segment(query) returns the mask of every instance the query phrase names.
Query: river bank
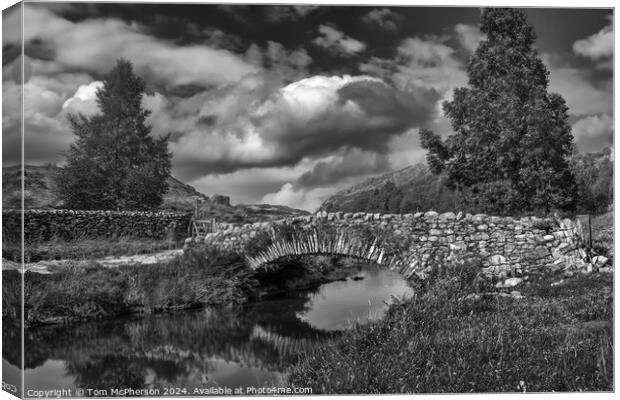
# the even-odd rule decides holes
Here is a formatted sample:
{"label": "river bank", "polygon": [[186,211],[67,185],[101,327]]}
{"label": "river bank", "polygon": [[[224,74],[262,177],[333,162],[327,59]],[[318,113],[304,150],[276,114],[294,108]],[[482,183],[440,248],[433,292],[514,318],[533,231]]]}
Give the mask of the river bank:
{"label": "river bank", "polygon": [[518,286],[521,296],[492,296],[488,292],[495,289],[478,280],[475,270],[454,268],[447,266],[427,282],[425,288],[416,288],[413,298],[391,306],[385,317],[374,323],[344,332],[342,336],[325,344],[323,348],[303,355],[300,362],[293,366],[289,381],[292,386],[312,386],[314,394],[335,394],[440,393],[613,391],[613,273],[575,274],[569,277],[563,273],[532,275]]}
{"label": "river bank", "polygon": [[[276,296],[292,291],[305,289],[336,280],[344,279],[351,271],[330,257],[306,258],[288,262],[275,273],[261,274],[249,269],[240,255],[223,252],[207,247],[193,249],[168,260],[147,265],[105,265],[80,261],[55,265],[53,273],[26,272],[24,278],[24,321],[26,327],[114,318],[129,314],[147,314],[211,306],[235,306]],[[19,322],[21,274],[18,270],[4,270],[3,275],[3,321],[8,324]]]}

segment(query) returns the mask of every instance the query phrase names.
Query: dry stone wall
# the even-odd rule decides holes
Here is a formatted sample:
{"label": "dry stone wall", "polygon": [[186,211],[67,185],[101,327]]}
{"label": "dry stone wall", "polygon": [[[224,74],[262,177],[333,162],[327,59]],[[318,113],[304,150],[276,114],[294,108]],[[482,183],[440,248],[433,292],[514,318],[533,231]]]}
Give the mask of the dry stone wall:
{"label": "dry stone wall", "polygon": [[[167,237],[182,238],[187,236],[187,230],[191,215],[186,213],[159,212],[117,211],[50,210],[39,210],[29,209],[24,211],[25,241],[48,240],[52,238],[59,238],[67,240],[84,237],[122,237],[151,238],[158,239]],[[3,234],[13,238],[19,237],[21,226],[21,210],[2,210],[2,217]]]}
{"label": "dry stone wall", "polygon": [[[449,212],[441,214],[431,211],[426,213],[406,214],[332,213],[320,212],[314,215],[296,217],[278,221],[240,225],[220,224],[217,231],[204,237],[187,238],[186,247],[201,243],[209,244],[224,249],[243,252],[247,242],[261,232],[273,232],[276,225],[288,225],[300,232],[311,230],[321,226],[331,226],[341,238],[334,238],[332,248],[347,248],[335,242],[347,241],[342,232],[352,233],[362,230],[374,230],[379,240],[384,235],[384,244],[377,245],[386,247],[385,257],[374,257],[373,261],[389,259],[392,267],[396,264],[393,260],[398,257],[398,269],[409,275],[427,270],[433,262],[446,262],[452,259],[462,259],[476,258],[481,260],[486,273],[502,276],[524,273],[526,269],[552,266],[556,268],[581,267],[586,265],[589,256],[583,248],[578,232],[578,225],[570,220],[546,219],[528,217],[519,219],[479,214],[475,215]],[[301,254],[308,249],[318,247],[297,243],[289,243],[278,247],[282,249],[291,249],[290,254]],[[407,244],[399,249],[400,254],[395,254],[391,242],[400,241]],[[274,251],[270,253],[282,255],[282,250]],[[361,253],[349,255],[364,257]],[[267,261],[276,261],[266,256]],[[367,247],[364,254],[368,254]]]}

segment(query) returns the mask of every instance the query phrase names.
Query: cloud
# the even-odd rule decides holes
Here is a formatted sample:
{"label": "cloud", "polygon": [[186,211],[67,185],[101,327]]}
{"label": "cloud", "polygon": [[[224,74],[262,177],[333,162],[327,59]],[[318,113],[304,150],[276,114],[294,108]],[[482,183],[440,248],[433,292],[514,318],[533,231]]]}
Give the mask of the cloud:
{"label": "cloud", "polygon": [[242,40],[236,35],[227,33],[219,29],[212,27],[208,27],[200,29],[198,25],[194,23],[189,23],[187,26],[187,33],[195,37],[202,38],[204,44],[208,45],[210,47],[231,50],[237,50],[241,48],[242,44]]}
{"label": "cloud", "polygon": [[390,170],[390,165],[387,155],[369,151],[363,151],[355,149],[347,149],[339,154],[332,156],[327,160],[317,162],[312,169],[302,174],[294,183],[294,188],[312,188],[321,186],[325,186],[340,182],[347,178],[366,176],[372,174],[377,174],[386,172]]}
{"label": "cloud", "polygon": [[480,30],[477,26],[470,25],[464,24],[457,24],[454,29],[457,36],[459,42],[469,53],[473,53],[476,49],[481,41],[487,37]]}
{"label": "cloud", "polygon": [[389,31],[393,31],[397,29],[397,22],[403,19],[397,14],[393,13],[390,9],[386,8],[379,9],[375,8],[367,14],[362,17],[362,21],[370,25],[376,25],[384,29]]}
{"label": "cloud", "polygon": [[613,55],[614,37],[613,30],[613,23],[612,16],[609,16],[610,23],[598,32],[584,39],[578,40],[573,44],[573,50],[576,54],[584,56],[596,61],[603,59],[611,58]]}
{"label": "cloud", "polygon": [[319,46],[339,53],[343,53],[346,55],[353,55],[362,51],[366,48],[366,44],[349,36],[338,30],[328,25],[320,25],[318,30],[320,35],[313,40],[313,43]]}
{"label": "cloud", "polygon": [[215,85],[236,81],[244,75],[256,71],[256,67],[246,62],[240,57],[227,50],[217,49],[204,45],[179,46],[160,40],[141,32],[138,27],[116,19],[90,19],[74,23],[62,18],[43,8],[25,5],[25,23],[29,28],[26,32],[25,41],[45,38],[46,42],[55,52],[54,64],[62,70],[71,69],[82,69],[104,73],[110,70],[118,58],[123,57],[133,62],[137,73],[159,83],[175,86],[192,84]]}
{"label": "cloud", "polygon": [[575,122],[572,127],[572,132],[578,147],[583,153],[598,151],[604,147],[613,147],[613,118],[607,114],[593,115],[581,119]]}
{"label": "cloud", "polygon": [[291,183],[287,183],[282,186],[278,192],[265,195],[260,202],[264,203],[288,206],[294,208],[302,209],[313,212],[321,205],[323,201],[340,190],[340,187],[315,188],[310,190],[300,189],[295,189]]}
{"label": "cloud", "polygon": [[270,5],[265,7],[265,19],[270,22],[276,23],[277,22],[287,22],[299,20],[307,15],[320,6],[314,5]]}
{"label": "cloud", "polygon": [[283,45],[279,43],[271,41],[268,41],[264,59],[268,61],[267,68],[278,73],[283,76],[286,80],[291,81],[298,80],[308,75],[307,68],[311,63],[312,59],[304,48],[289,50],[285,49]]}
{"label": "cloud", "polygon": [[248,204],[260,202],[266,194],[277,192],[286,182],[294,180],[304,170],[298,166],[291,168],[284,168],[280,167],[268,168],[252,168],[240,170],[231,173],[221,174],[211,174],[203,176],[195,180],[187,182],[198,190],[208,195],[217,194],[225,194],[231,196],[235,203],[244,203]]}
{"label": "cloud", "polygon": [[586,75],[586,71],[568,66],[558,66],[552,63],[547,63],[550,71],[550,80],[549,89],[562,95],[566,101],[569,108],[569,113],[573,115],[579,116],[604,113],[611,114],[613,106],[613,82],[611,79],[597,83],[590,80]]}
{"label": "cloud", "polygon": [[[178,171],[191,179],[206,174],[225,173],[247,168],[260,167],[293,166],[305,158],[320,158],[340,149],[351,148],[370,151],[386,152],[391,139],[401,134],[411,127],[421,125],[433,117],[433,108],[438,97],[435,92],[422,89],[400,91],[375,78],[343,76],[315,76],[280,87],[277,80],[270,81],[264,76],[245,77],[241,83],[214,93],[205,94],[184,101],[185,111],[194,117],[211,115],[212,126],[192,129],[172,145]],[[175,113],[180,113],[183,104],[175,106]]]}
{"label": "cloud", "polygon": [[75,94],[63,103],[62,108],[73,113],[81,113],[87,116],[93,115],[99,113],[99,107],[96,101],[96,96],[97,90],[103,87],[103,82],[99,81],[94,81],[88,84],[80,85]]}
{"label": "cloud", "polygon": [[572,127],[572,131],[575,138],[577,140],[592,138],[611,137],[613,136],[613,119],[607,114],[603,114],[601,115],[594,115],[583,118],[574,123]]}
{"label": "cloud", "polygon": [[403,40],[397,49],[397,56],[393,59],[384,59],[373,57],[366,63],[360,64],[360,70],[392,81],[399,88],[406,88],[412,85],[435,90],[443,95],[455,88],[467,83],[467,77],[462,62],[455,56],[455,50],[443,43],[437,38],[429,38],[425,39],[414,37]]}

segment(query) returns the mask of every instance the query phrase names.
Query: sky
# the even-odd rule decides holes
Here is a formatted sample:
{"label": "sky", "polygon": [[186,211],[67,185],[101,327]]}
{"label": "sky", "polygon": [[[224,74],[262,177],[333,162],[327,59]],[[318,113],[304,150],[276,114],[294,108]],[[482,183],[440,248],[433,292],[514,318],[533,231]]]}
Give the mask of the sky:
{"label": "sky", "polygon": [[[484,37],[477,26],[481,10],[473,7],[432,7],[237,5],[85,3],[54,3],[26,3],[24,11],[24,102],[25,164],[61,164],[74,137],[67,121],[68,114],[95,115],[99,110],[94,98],[104,76],[121,56],[132,62],[136,73],[145,79],[148,88],[142,105],[151,111],[148,121],[155,137],[171,133],[169,149],[173,154],[172,175],[206,194],[229,194],[233,203],[261,203],[280,204],[313,211],[332,194],[370,177],[425,161],[418,137],[419,128],[428,128],[444,137],[454,132],[442,111],[442,102],[451,99],[454,88],[467,85],[466,61]],[[532,8],[523,10],[538,36],[535,46],[550,72],[549,90],[561,94],[567,102],[575,142],[579,152],[594,152],[613,144],[613,22],[611,9]],[[19,11],[3,11],[3,166],[19,164],[19,101],[21,70]]]}

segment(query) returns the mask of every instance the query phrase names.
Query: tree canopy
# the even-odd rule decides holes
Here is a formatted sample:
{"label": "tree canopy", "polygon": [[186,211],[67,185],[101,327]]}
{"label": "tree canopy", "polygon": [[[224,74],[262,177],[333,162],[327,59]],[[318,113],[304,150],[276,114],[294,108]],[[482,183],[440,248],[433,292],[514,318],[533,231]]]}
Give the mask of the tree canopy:
{"label": "tree canopy", "polygon": [[64,200],[64,206],[73,209],[143,210],[155,208],[162,203],[171,166],[171,155],[168,151],[168,136],[157,139],[150,136],[151,127],[146,124],[146,119],[151,112],[142,106],[142,99],[146,86],[143,79],[133,73],[132,63],[121,58],[112,70],[104,76],[103,85],[96,93],[100,113],[90,117],[81,114],[69,116],[69,121],[76,138],[69,151],[66,165],[57,177],[59,192]]}
{"label": "tree canopy", "polygon": [[555,209],[568,210],[573,208],[576,200],[575,179],[569,167],[569,161],[574,145],[568,118],[568,108],[560,94],[548,93],[549,72],[533,46],[536,38],[534,30],[527,22],[524,14],[516,9],[486,8],[481,15],[480,29],[486,36],[469,60],[467,66],[468,86],[455,89],[453,100],[444,102],[443,109],[455,132],[444,139],[429,130],[420,130],[421,145],[427,150],[427,163],[434,173],[446,173],[448,185],[463,195],[474,207],[487,212],[506,214],[522,211],[537,211],[548,212]]}

